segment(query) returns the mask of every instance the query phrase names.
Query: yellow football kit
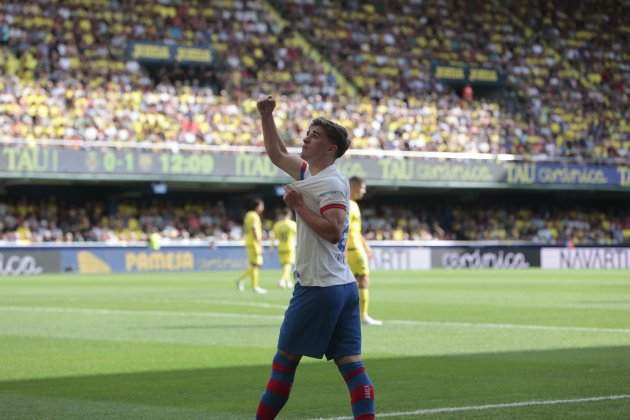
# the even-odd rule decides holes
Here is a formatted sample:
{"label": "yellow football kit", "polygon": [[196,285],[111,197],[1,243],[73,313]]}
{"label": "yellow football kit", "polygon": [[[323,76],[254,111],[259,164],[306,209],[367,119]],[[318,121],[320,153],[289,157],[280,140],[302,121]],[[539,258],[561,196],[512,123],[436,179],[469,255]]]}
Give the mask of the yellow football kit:
{"label": "yellow football kit", "polygon": [[281,265],[291,264],[295,264],[295,248],[297,229],[296,221],[290,220],[280,220],[273,226],[273,233],[274,237],[278,242],[278,248],[279,258]]}
{"label": "yellow football kit", "polygon": [[361,232],[362,225],[361,220],[361,213],[358,205],[355,201],[351,200],[349,202],[349,224],[347,248],[347,261],[352,273],[356,276],[369,275],[368,257],[363,244]]}
{"label": "yellow football kit", "polygon": [[262,226],[260,217],[256,211],[249,211],[246,215],[244,221],[245,247],[247,252],[248,260],[251,265],[256,265],[261,266],[263,262],[262,249]]}

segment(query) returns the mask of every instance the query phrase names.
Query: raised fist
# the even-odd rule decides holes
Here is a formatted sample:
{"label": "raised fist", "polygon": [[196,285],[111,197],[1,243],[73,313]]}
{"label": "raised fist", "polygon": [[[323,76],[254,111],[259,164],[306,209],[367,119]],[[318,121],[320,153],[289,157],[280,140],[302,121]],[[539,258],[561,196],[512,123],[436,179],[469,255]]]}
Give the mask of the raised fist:
{"label": "raised fist", "polygon": [[263,115],[271,114],[272,113],[274,109],[276,104],[275,101],[272,96],[267,96],[257,102],[257,108],[260,114]]}

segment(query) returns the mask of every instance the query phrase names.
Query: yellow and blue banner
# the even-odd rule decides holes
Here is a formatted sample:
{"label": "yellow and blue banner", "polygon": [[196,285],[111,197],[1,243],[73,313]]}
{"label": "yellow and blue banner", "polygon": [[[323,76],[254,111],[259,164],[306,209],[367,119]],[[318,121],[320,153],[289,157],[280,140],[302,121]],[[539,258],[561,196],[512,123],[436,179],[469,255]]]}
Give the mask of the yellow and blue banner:
{"label": "yellow and blue banner", "polygon": [[[0,179],[21,179],[25,177],[44,179],[67,179],[91,181],[95,179],[145,181],[159,179],[164,181],[193,182],[217,182],[273,184],[290,182],[290,178],[275,166],[265,155],[253,153],[174,151],[158,151],[135,149],[109,149],[105,148],[71,149],[60,147],[26,147],[0,145]],[[356,175],[365,178],[369,185],[382,186],[483,188],[497,187],[518,188],[602,189],[630,191],[630,166],[619,164],[583,164],[553,161],[541,162],[430,158],[376,159],[368,156],[352,155],[338,161],[337,166],[348,177]]]}
{"label": "yellow and blue banner", "polygon": [[489,86],[494,85],[498,85],[502,83],[502,75],[495,69],[479,67],[474,67],[466,64],[462,65],[442,64],[433,62],[432,67],[432,73],[434,78],[450,84],[459,84],[484,85]]}
{"label": "yellow and blue banner", "polygon": [[127,54],[129,58],[139,62],[150,63],[162,62],[171,63],[194,64],[212,64],[214,60],[214,53],[209,45],[170,45],[162,43],[148,42],[130,42],[127,47]]}

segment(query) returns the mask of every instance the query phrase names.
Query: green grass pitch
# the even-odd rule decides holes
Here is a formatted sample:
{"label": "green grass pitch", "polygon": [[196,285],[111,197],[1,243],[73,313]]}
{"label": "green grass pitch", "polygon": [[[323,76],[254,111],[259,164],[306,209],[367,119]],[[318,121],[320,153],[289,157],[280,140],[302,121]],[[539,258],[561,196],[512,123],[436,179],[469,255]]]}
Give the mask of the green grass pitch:
{"label": "green grass pitch", "polygon": [[[0,279],[0,419],[251,419],[267,379],[280,323],[291,292],[275,288],[278,272],[270,271],[262,273],[262,285],[270,289],[269,295],[255,295],[249,290],[240,294],[234,286],[235,272],[113,275],[59,275]],[[378,418],[493,419],[630,419],[630,271],[553,271],[527,270],[523,271],[469,271],[377,272],[372,275],[370,314],[385,321],[385,326],[363,328],[363,351],[368,371],[375,384]],[[292,419],[345,417],[351,415],[347,390],[333,363],[308,359],[298,369],[292,395],[279,418]]]}

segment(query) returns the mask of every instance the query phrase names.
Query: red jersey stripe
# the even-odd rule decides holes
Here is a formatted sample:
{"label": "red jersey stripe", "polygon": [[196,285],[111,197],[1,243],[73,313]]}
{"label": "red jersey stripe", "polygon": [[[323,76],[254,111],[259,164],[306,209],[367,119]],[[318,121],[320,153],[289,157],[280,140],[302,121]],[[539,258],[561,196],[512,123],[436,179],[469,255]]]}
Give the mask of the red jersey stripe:
{"label": "red jersey stripe", "polygon": [[331,209],[332,208],[337,208],[345,210],[346,208],[346,206],[340,203],[333,203],[324,206],[320,208],[320,214],[322,214],[327,210]]}

